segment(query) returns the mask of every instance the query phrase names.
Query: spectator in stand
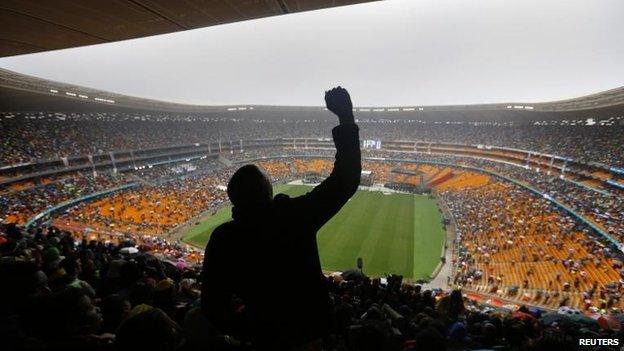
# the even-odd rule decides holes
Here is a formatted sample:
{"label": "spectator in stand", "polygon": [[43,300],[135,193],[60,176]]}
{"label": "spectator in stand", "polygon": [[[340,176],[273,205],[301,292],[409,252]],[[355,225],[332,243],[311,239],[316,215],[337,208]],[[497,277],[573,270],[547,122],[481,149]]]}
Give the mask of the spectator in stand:
{"label": "spectator in stand", "polygon": [[[315,233],[335,215],[355,192],[359,184],[361,169],[358,128],[354,120],[351,101],[347,91],[339,87],[326,92],[325,98],[328,109],[338,116],[340,125],[332,129],[337,150],[335,165],[331,175],[308,194],[295,198],[280,194],[273,199],[271,182],[255,165],[242,166],[232,177],[228,185],[228,195],[233,205],[233,220],[216,228],[212,234],[205,253],[203,275],[202,308],[208,319],[225,334],[231,330],[231,319],[226,310],[235,294],[247,303],[250,314],[252,339],[259,350],[287,350],[297,347],[320,350],[322,339],[328,335],[330,307],[329,295],[322,274]],[[290,278],[288,288],[264,284],[262,276],[279,266],[283,267],[280,272]],[[243,282],[239,280],[240,275],[249,277]]]}

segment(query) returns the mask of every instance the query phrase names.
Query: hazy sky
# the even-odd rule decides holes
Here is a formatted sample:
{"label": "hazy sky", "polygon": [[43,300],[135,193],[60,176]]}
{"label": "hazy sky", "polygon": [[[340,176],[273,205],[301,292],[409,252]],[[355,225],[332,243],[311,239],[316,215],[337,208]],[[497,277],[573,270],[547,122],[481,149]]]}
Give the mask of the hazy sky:
{"label": "hazy sky", "polygon": [[426,105],[501,102],[535,102],[574,97],[624,85],[624,0],[470,0],[390,0],[380,2],[262,19],[115,43],[0,59],[0,67],[40,77],[131,95],[192,104],[245,104],[322,105],[323,90],[336,84],[349,88],[356,106]]}

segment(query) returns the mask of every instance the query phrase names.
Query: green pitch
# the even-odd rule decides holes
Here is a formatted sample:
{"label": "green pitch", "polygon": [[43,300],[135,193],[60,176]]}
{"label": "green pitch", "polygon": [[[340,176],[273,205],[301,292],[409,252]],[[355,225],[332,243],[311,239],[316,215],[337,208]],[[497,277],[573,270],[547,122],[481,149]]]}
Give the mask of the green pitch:
{"label": "green pitch", "polygon": [[[391,273],[400,274],[407,278],[416,279],[427,279],[439,262],[445,234],[441,224],[442,218],[434,201],[424,196],[405,194],[393,194],[387,195],[380,192],[359,190],[355,195],[331,221],[326,224],[318,234],[318,242],[323,270],[340,271],[355,267],[357,257],[362,257],[364,261],[364,272],[371,276],[384,276]],[[231,219],[231,207],[224,207],[214,215],[195,226],[185,235],[184,241],[199,247],[204,247],[213,229],[222,223]],[[275,188],[276,193],[280,192],[294,197],[310,191],[311,187],[300,185],[280,185]]]}

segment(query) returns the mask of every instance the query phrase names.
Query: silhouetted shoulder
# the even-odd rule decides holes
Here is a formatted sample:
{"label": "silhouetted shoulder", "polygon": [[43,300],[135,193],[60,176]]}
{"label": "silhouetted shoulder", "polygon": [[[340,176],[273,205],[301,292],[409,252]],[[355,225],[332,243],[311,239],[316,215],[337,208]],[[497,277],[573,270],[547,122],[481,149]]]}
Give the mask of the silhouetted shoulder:
{"label": "silhouetted shoulder", "polygon": [[280,194],[275,195],[274,200],[276,204],[279,204],[284,202],[288,202],[291,200],[290,196],[282,193],[278,193]]}
{"label": "silhouetted shoulder", "polygon": [[211,234],[207,247],[224,245],[222,244],[228,240],[228,234],[234,233],[234,221],[230,220],[230,221],[224,223],[216,227]]}

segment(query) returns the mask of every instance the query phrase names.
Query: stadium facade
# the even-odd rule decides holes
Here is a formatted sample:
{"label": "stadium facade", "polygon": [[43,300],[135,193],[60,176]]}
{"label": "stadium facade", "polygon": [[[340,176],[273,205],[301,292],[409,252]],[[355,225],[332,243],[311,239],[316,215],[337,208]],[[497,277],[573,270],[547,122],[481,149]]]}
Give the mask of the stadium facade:
{"label": "stadium facade", "polygon": [[[0,110],[8,112],[118,112],[147,113],[154,112],[183,115],[193,115],[211,118],[217,117],[250,119],[254,118],[273,119],[327,119],[331,117],[324,107],[312,106],[271,106],[263,105],[211,106],[182,104],[129,96],[33,77],[0,68]],[[513,102],[489,104],[426,106],[359,106],[354,109],[360,119],[409,119],[444,122],[488,122],[511,123],[518,125],[543,121],[564,121],[583,123],[589,118],[597,121],[624,116],[624,86],[611,90],[566,100],[547,102]]]}

